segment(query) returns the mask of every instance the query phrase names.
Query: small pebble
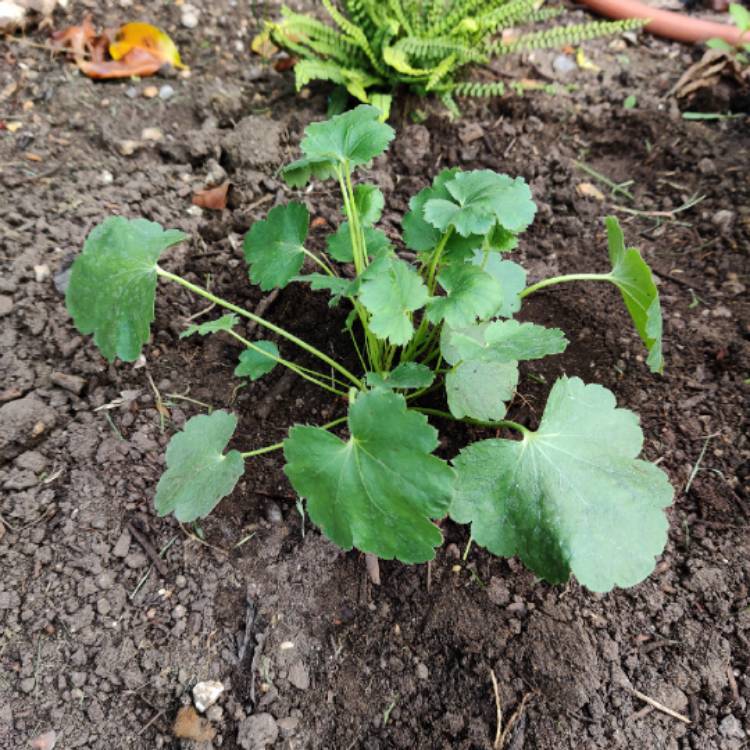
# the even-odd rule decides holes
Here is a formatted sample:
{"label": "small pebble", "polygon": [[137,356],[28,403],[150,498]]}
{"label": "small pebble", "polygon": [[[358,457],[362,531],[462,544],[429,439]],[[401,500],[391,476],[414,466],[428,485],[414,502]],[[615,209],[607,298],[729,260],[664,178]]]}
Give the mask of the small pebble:
{"label": "small pebble", "polygon": [[119,141],[116,145],[118,152],[123,156],[131,156],[141,147],[141,143],[139,141],[128,139]]}
{"label": "small pebble", "polygon": [[417,664],[416,672],[417,678],[423,680],[427,680],[429,676],[429,671],[426,665],[421,662]]}
{"label": "small pebble", "polygon": [[106,170],[102,170],[104,171],[100,172],[99,179],[100,184],[105,185],[111,185],[114,181],[114,177],[111,172]]}
{"label": "small pebble", "polygon": [[185,617],[187,611],[184,605],[179,604],[173,609],[172,614],[175,619],[181,619]]}
{"label": "small pebble", "polygon": [[14,305],[13,300],[11,297],[4,295],[0,295],[0,317],[7,315],[12,311]]}
{"label": "small pebble", "polygon": [[142,92],[142,96],[146,98],[154,98],[159,95],[159,90],[155,85],[150,85],[145,87]]}
{"label": "small pebble", "polygon": [[159,90],[159,99],[166,100],[170,98],[174,95],[175,91],[171,85],[165,84]]}
{"label": "small pebble", "polygon": [[35,279],[37,283],[41,283],[45,281],[50,275],[50,271],[49,266],[45,264],[35,265],[34,267]]}
{"label": "small pebble", "polygon": [[141,138],[142,140],[151,141],[157,142],[163,140],[163,135],[162,131],[158,128],[154,127],[151,127],[142,129]]}
{"label": "small pebble", "polygon": [[128,87],[125,93],[127,97],[132,99],[137,97],[138,95],[138,90],[135,86],[131,86],[129,87]]}
{"label": "small pebble", "polygon": [[197,8],[190,4],[186,4],[182,6],[181,23],[185,28],[192,29],[198,25],[199,21],[200,12]]}
{"label": "small pebble", "polygon": [[[214,705],[224,691],[224,687],[222,683],[218,681],[203,681],[196,684],[193,688],[192,693],[195,706],[198,711],[202,713]],[[181,605],[175,608],[176,611]]]}

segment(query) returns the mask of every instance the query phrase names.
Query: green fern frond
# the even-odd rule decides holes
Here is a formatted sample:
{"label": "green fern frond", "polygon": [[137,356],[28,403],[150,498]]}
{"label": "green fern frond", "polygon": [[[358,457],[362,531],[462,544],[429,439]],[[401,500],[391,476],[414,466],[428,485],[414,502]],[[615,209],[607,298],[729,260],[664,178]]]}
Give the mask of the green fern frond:
{"label": "green fern frond", "polygon": [[426,91],[434,91],[438,86],[453,70],[455,66],[456,58],[455,54],[447,57],[436,66],[431,74],[426,86]]}
{"label": "green fern frond", "polygon": [[380,73],[385,73],[385,69],[380,60],[374,53],[362,29],[353,23],[339,12],[332,3],[331,0],[322,0],[324,7],[336,25],[363,51],[374,68]]}
{"label": "green fern frond", "polygon": [[440,95],[440,99],[442,103],[453,117],[460,117],[461,112],[451,92],[445,92]]}
{"label": "green fern frond", "polygon": [[627,19],[629,20],[609,22],[605,21],[564,26],[538,32],[526,34],[509,43],[496,43],[490,46],[490,54],[495,55],[502,55],[516,52],[575,44],[598,37],[610,35],[639,28],[647,21],[640,19]]}
{"label": "green fern frond", "polygon": [[420,60],[422,64],[442,60],[448,55],[455,55],[460,65],[466,62],[483,62],[488,60],[486,55],[475,49],[453,41],[448,38],[426,39],[421,39],[417,37],[407,37],[400,40],[395,46],[403,50],[415,59]]}
{"label": "green fern frond", "polygon": [[614,34],[641,26],[642,21],[593,22],[522,34],[507,43],[499,40],[498,33],[524,24],[546,20],[561,14],[561,7],[540,8],[544,0],[320,0],[331,21],[325,23],[310,16],[283,9],[283,21],[269,25],[272,41],[300,58],[295,75],[298,88],[314,80],[326,80],[344,88],[363,103],[377,98],[387,103],[399,85],[404,85],[419,95],[433,94],[441,98],[451,113],[459,113],[453,96],[498,96],[505,92],[506,83],[457,80],[467,66],[486,64],[495,56],[539,48],[572,44],[603,35]]}
{"label": "green fern frond", "polygon": [[400,0],[388,0],[388,6],[401,26],[404,28],[409,35],[413,35],[414,30],[410,22],[405,13]]}
{"label": "green fern frond", "polygon": [[523,23],[539,23],[558,17],[566,12],[566,8],[563,6],[554,6],[556,7],[544,8],[535,11],[531,13],[523,19]]}
{"label": "green fern frond", "polygon": [[501,6],[506,4],[509,0],[460,0],[452,5],[451,10],[436,22],[429,30],[430,34],[434,36],[441,36],[447,33],[454,33],[464,19],[472,19],[476,21],[479,27],[481,17]]}
{"label": "green fern frond", "polygon": [[460,96],[488,98],[490,97],[503,96],[506,90],[504,82],[499,81],[495,82],[462,82],[455,85],[451,93]]}
{"label": "green fern frond", "polygon": [[486,35],[494,34],[500,30],[507,28],[519,23],[524,23],[536,13],[539,4],[538,0],[511,0],[501,6],[483,14],[478,20],[481,32]]}
{"label": "green fern frond", "polygon": [[285,9],[282,13],[284,18],[282,26],[285,31],[285,35],[318,51],[327,56],[333,56],[347,63],[361,56],[364,63],[364,54],[353,40],[344,34],[317,20],[301,14],[293,13]]}
{"label": "green fern frond", "polygon": [[342,0],[343,7],[353,23],[361,28],[368,38],[372,36],[377,30],[379,26],[379,17],[375,10],[374,3],[370,0]]}

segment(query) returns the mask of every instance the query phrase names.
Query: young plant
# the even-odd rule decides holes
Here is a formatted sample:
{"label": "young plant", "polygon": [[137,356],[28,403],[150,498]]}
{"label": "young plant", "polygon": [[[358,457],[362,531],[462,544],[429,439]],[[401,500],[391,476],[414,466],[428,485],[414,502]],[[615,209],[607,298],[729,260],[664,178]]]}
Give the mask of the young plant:
{"label": "young plant", "polygon": [[420,95],[435,93],[454,114],[459,113],[454,96],[501,96],[505,90],[504,83],[463,80],[463,71],[469,66],[482,65],[501,55],[548,47],[559,47],[640,27],[643,22],[639,20],[604,22],[599,21],[565,26],[534,32],[518,33],[515,27],[548,19],[560,14],[561,8],[540,9],[542,0],[342,0],[337,7],[332,0],[323,0],[323,5],[334,25],[330,26],[311,16],[283,9],[281,22],[269,24],[265,34],[296,57],[295,73],[298,90],[313,80],[329,80],[358,100],[378,106],[387,116],[394,90],[401,85]]}
{"label": "young plant", "polygon": [[[228,449],[238,418],[223,410],[191,418],[166,448],[166,469],[156,489],[155,510],[187,522],[206,516],[233,488],[251,457],[283,449],[286,475],[299,496],[306,499],[309,518],[338,546],[408,563],[429,561],[442,541],[439,518],[470,524],[473,541],[499,556],[518,555],[537,575],[551,582],[564,582],[571,573],[595,592],[633,585],[649,574],[666,541],[667,522],[663,509],[671,503],[672,489],[663,471],[638,457],[644,439],[635,414],[616,405],[614,395],[604,387],[566,376],[555,381],[537,430],[504,418],[519,381],[519,362],[561,353],[568,343],[562,330],[513,319],[529,295],[557,284],[582,281],[606,282],[617,287],[648,352],[650,370],[662,372],[660,304],[650,270],[636,249],[625,247],[617,219],[607,218],[610,271],[557,276],[526,286],[526,270],[506,257],[534,217],[536,208],[525,180],[487,171],[445,170],[412,199],[403,223],[403,242],[417,256],[414,264],[404,259],[377,224],[385,199],[376,185],[354,182],[353,171],[385,151],[394,134],[374,107],[362,106],[329,121],[310,125],[301,144],[304,156],[282,170],[288,184],[301,188],[312,179],[336,181],[342,193],[344,220],[321,254],[306,248],[309,214],[300,202],[275,207],[246,234],[244,249],[251,281],[266,290],[303,282],[351,309],[346,328],[363,370],[357,373],[279,326],[159,266],[159,256],[186,236],[142,219],[109,218],[92,231],[73,266],[66,304],[80,332],[90,334],[106,359],[135,360],[148,341],[158,279],[177,284],[227,311],[220,318],[188,327],[183,336],[224,332],[244,345],[235,374],[255,380],[280,364],[329,393],[348,413],[322,426],[294,425],[283,442],[244,451]],[[439,434],[428,421],[462,420],[506,436],[480,440],[465,447],[449,462],[434,455]],[[284,352],[272,341],[247,339],[236,330],[241,317],[275,335]],[[444,392],[446,409],[425,406],[423,395]],[[295,348],[320,361],[320,371],[295,361]],[[306,258],[319,270],[302,274]],[[339,436],[332,430],[346,422],[346,434]]]}
{"label": "young plant", "polygon": [[750,65],[750,10],[738,3],[729,3],[729,13],[736,26],[743,36],[743,40],[734,46],[722,39],[718,38],[709,39],[706,44],[709,48],[723,51],[733,58],[740,64],[744,66]]}

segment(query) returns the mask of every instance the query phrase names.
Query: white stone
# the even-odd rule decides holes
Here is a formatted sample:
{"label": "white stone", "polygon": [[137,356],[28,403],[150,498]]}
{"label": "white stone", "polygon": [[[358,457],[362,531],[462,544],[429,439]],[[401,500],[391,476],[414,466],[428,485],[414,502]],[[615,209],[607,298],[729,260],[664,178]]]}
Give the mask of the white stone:
{"label": "white stone", "polygon": [[194,703],[197,710],[202,713],[215,704],[219,697],[224,691],[224,687],[222,683],[218,681],[204,681],[196,684],[192,691]]}

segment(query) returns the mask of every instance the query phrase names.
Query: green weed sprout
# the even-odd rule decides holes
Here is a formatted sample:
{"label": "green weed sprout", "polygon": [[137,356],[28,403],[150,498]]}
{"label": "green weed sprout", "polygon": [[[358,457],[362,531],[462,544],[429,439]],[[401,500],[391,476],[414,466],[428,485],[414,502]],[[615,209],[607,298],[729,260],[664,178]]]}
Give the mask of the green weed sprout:
{"label": "green weed sprout", "polygon": [[[225,333],[242,343],[236,377],[255,379],[282,365],[324,390],[348,413],[322,426],[295,424],[281,443],[246,450],[228,449],[238,418],[224,409],[189,419],[167,446],[165,471],[156,488],[155,509],[185,522],[204,517],[232,490],[252,457],[283,450],[286,474],[297,495],[306,499],[308,516],[337,546],[407,563],[430,561],[444,538],[436,521],[447,517],[471,527],[471,539],[497,556],[517,556],[541,578],[559,584],[572,575],[595,592],[634,585],[650,574],[667,538],[665,510],[674,495],[664,472],[638,457],[644,439],[635,413],[617,406],[614,395],[602,386],[564,375],[553,384],[537,430],[504,418],[519,381],[519,362],[561,353],[568,343],[562,330],[514,319],[527,296],[553,285],[583,281],[606,282],[617,287],[648,354],[647,363],[654,372],[662,372],[660,299],[649,268],[636,249],[625,247],[618,221],[607,217],[610,271],[557,276],[527,286],[525,269],[507,258],[537,210],[525,180],[489,171],[443,170],[430,186],[413,197],[403,223],[403,240],[417,261],[405,261],[378,225],[385,199],[376,185],[354,182],[353,171],[385,151],[394,134],[375,107],[361,106],[328,121],[309,125],[301,144],[303,156],[281,172],[291,187],[304,187],[310,180],[333,181],[340,187],[345,221],[329,238],[324,254],[306,248],[309,212],[299,201],[277,206],[251,228],[243,243],[251,281],[265,291],[303,282],[351,309],[346,327],[362,368],[358,373],[277,325],[159,266],[161,253],[187,237],[143,219],[108,218],[91,232],[73,266],[66,304],[79,331],[92,336],[104,358],[134,361],[148,342],[158,280],[177,284],[226,311],[219,318],[190,326],[183,335]],[[439,435],[431,421],[462,420],[505,436],[473,441],[449,462],[435,455]],[[278,340],[248,340],[237,331],[240,318],[254,322]],[[294,361],[297,348],[321,363],[318,370]],[[444,393],[445,408],[424,406],[424,395]],[[305,258],[318,269],[302,274]]]}
{"label": "green weed sprout", "polygon": [[750,11],[742,5],[737,3],[730,3],[729,8],[730,15],[735,25],[742,34],[745,40],[734,46],[722,39],[718,38],[709,39],[706,43],[709,48],[723,51],[735,59],[742,65],[746,65],[750,64]]}

